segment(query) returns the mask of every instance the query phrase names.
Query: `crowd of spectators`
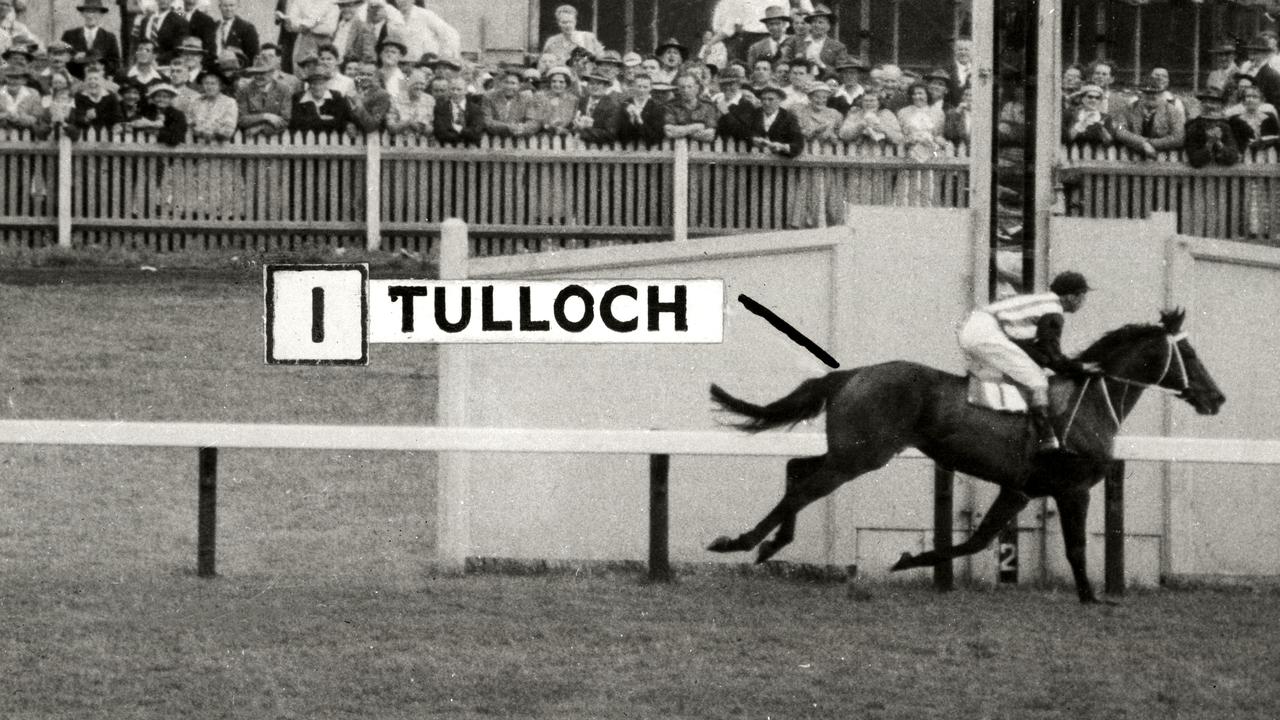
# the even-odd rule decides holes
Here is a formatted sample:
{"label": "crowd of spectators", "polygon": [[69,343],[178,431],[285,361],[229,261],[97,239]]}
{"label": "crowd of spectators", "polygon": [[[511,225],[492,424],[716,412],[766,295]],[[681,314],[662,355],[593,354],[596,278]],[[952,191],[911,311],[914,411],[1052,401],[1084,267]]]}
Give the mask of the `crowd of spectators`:
{"label": "crowd of spectators", "polygon": [[[104,0],[80,0],[81,25],[46,45],[22,24],[13,0],[0,0],[0,48],[3,58],[0,125],[77,136],[90,128],[121,127],[154,134],[162,142],[177,144],[188,136],[215,141],[299,131],[361,133],[386,131],[449,143],[477,143],[485,136],[574,135],[589,143],[637,142],[650,145],[670,138],[731,138],[782,156],[795,157],[809,140],[899,147],[908,156],[924,159],[970,138],[970,43],[956,39],[950,63],[920,76],[888,63],[871,67],[831,35],[834,16],[828,6],[771,6],[750,22],[764,31],[742,43],[743,26],[709,29],[693,51],[674,38],[659,43],[649,55],[606,49],[593,33],[579,29],[577,11],[568,4],[555,9],[558,32],[545,39],[541,54],[525,63],[488,68],[462,58],[458,32],[440,14],[409,0],[280,0],[274,39],[239,15],[238,0],[140,0],[129,30],[130,57],[122,58],[119,39],[101,25],[109,10]],[[1244,47],[1249,59],[1237,67],[1235,45],[1217,47],[1205,91],[1189,98],[1169,90],[1169,71],[1157,67],[1134,93],[1120,92],[1108,62],[1067,69],[1063,79],[1063,142],[1121,146],[1148,157],[1183,147],[1193,165],[1234,162],[1242,149],[1277,142],[1280,65],[1275,32],[1266,32]],[[1000,109],[1001,124],[1013,125],[1022,112],[1013,99]]]}
{"label": "crowd of spectators", "polygon": [[1089,69],[1070,66],[1063,72],[1063,142],[1102,147],[1114,145],[1129,149],[1133,155],[1153,159],[1165,151],[1182,149],[1191,166],[1230,165],[1239,161],[1244,151],[1280,145],[1280,59],[1276,31],[1266,30],[1242,47],[1249,59],[1236,65],[1237,45],[1227,42],[1212,48],[1213,64],[1203,90],[1190,96],[1171,91],[1169,70],[1154,67],[1141,85],[1128,94],[1115,88],[1113,67],[1105,61],[1095,62]]}

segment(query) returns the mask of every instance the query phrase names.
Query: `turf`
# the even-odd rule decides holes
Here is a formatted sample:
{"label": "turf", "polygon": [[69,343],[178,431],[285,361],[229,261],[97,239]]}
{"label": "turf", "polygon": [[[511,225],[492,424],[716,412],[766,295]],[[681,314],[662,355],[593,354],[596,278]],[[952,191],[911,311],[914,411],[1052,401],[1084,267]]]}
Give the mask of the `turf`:
{"label": "turf", "polygon": [[[921,586],[809,583],[770,577],[687,574],[674,586],[648,585],[632,574],[441,578],[431,576],[434,457],[409,453],[225,451],[220,454],[218,579],[194,577],[195,450],[0,446],[0,671],[0,717],[9,718],[605,718],[1273,718],[1280,714],[1279,594],[1271,590],[1134,592],[1120,608],[1081,608],[1071,592],[969,588],[942,597]],[[429,424],[434,415],[434,358],[428,346],[376,346],[369,368],[280,368],[262,364],[260,284],[256,276],[162,272],[108,281],[0,286],[0,376],[4,417]]]}

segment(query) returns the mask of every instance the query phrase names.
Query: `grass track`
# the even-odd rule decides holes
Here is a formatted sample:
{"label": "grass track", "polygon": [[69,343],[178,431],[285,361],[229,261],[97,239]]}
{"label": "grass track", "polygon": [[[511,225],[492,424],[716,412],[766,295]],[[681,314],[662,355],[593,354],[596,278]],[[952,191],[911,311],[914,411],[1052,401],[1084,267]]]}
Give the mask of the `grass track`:
{"label": "grass track", "polygon": [[[965,590],[943,597],[917,586],[846,587],[758,577],[696,575],[672,587],[646,585],[629,575],[432,579],[421,561],[430,554],[433,457],[424,454],[225,451],[220,455],[219,579],[194,578],[195,452],[174,449],[0,447],[0,718],[601,718],[1274,718],[1280,715],[1280,592],[1208,590],[1136,593],[1121,608],[1081,609],[1070,592]],[[279,368],[262,365],[260,287],[257,279],[173,277],[144,282],[0,287],[0,417],[376,423],[430,422],[434,414],[433,359],[429,346],[378,346],[370,368]]]}

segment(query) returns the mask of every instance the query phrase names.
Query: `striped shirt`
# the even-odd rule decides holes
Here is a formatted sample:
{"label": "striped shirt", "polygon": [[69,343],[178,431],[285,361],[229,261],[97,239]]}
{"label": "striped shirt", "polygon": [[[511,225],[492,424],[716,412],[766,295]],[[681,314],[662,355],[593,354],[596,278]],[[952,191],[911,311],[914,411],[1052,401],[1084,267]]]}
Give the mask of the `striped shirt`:
{"label": "striped shirt", "polygon": [[1054,292],[1040,294],[1018,295],[988,305],[984,310],[996,318],[1005,334],[1012,340],[1031,340],[1036,337],[1039,320],[1046,315],[1055,314],[1062,315],[1064,311],[1059,296]]}

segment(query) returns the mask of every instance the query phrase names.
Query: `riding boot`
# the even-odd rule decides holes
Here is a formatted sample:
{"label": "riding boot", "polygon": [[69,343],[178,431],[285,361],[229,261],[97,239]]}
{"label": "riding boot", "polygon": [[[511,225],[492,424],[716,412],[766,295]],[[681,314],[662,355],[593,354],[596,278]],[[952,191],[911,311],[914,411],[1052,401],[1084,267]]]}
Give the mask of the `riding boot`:
{"label": "riding boot", "polygon": [[1031,406],[1030,411],[1031,423],[1037,437],[1037,453],[1057,451],[1061,446],[1053,428],[1048,408],[1041,406]]}

